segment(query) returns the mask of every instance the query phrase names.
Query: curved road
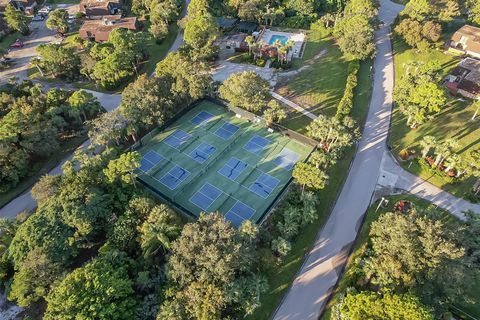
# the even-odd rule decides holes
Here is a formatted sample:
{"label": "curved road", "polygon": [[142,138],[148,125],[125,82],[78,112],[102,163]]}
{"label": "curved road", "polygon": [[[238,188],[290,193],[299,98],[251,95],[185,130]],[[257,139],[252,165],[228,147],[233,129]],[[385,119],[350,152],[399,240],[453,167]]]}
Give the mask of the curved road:
{"label": "curved road", "polygon": [[322,312],[346,262],[351,247],[361,226],[363,216],[369,206],[372,195],[376,187],[383,156],[387,151],[387,140],[391,115],[394,80],[394,72],[392,46],[390,39],[390,26],[403,7],[386,0],[381,0],[379,17],[384,23],[381,29],[376,32],[377,53],[374,64],[374,80],[372,97],[364,131],[348,176],[334,208],[329,218],[319,234],[299,273],[289,289],[274,316],[274,320],[316,320]]}

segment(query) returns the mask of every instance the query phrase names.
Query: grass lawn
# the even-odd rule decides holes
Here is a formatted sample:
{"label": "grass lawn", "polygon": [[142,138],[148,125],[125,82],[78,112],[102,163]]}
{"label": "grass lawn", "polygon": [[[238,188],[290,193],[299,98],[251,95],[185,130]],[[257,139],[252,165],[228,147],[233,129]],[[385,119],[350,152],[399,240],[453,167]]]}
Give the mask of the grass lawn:
{"label": "grass lawn", "polygon": [[11,44],[17,39],[22,37],[18,32],[14,32],[14,33],[9,34],[1,40],[0,45],[0,49],[7,50],[9,49]]}
{"label": "grass lawn", "polygon": [[[336,304],[341,293],[350,287],[355,286],[353,278],[357,259],[362,256],[367,248],[370,230],[372,223],[378,219],[381,214],[393,211],[393,206],[400,200],[407,200],[414,204],[416,208],[421,210],[429,207],[437,212],[442,216],[446,224],[458,228],[461,222],[445,211],[438,208],[434,209],[429,202],[411,195],[406,194],[385,197],[390,201],[386,208],[381,208],[377,211],[378,202],[372,205],[367,211],[363,225],[357,237],[355,245],[349,259],[344,273],[335,290],[335,294],[329,303],[322,319],[326,320],[331,318],[331,307]],[[467,304],[455,306],[467,313],[480,317],[480,303],[474,304]],[[480,297],[480,279],[476,279],[478,285],[474,286],[476,291],[469,294],[472,297]]]}
{"label": "grass lawn", "polygon": [[[406,118],[396,109],[393,113],[390,135],[390,142],[393,154],[398,157],[398,152],[404,148],[414,148],[420,155],[420,151],[419,143],[425,135],[431,135],[442,141],[448,138],[456,138],[460,143],[459,154],[465,153],[470,149],[478,145],[480,141],[480,128],[479,124],[480,118],[474,121],[470,120],[475,111],[470,102],[461,100],[454,97],[450,97],[449,101],[442,111],[431,120],[415,129],[410,129],[406,124]],[[418,53],[413,50],[408,48],[404,42],[397,38],[394,42],[396,80],[398,81],[405,72],[407,63],[411,61],[429,61],[436,60],[440,62],[442,66],[441,73],[445,75],[456,66],[459,61],[456,57],[446,54],[438,50],[434,50],[424,53]],[[453,183],[441,172],[435,175],[422,167],[416,161],[403,163],[404,168],[437,186],[459,197],[464,197],[468,194],[473,182],[470,178],[462,182]]]}
{"label": "grass lawn", "polygon": [[32,175],[28,176],[21,180],[17,186],[4,193],[0,193],[0,207],[2,207],[22,193],[31,187],[38,181],[40,177],[48,172],[56,166],[70,153],[74,150],[87,139],[87,133],[72,137],[62,142],[60,145],[59,151],[52,153],[48,159],[40,163],[35,164],[32,168]]}
{"label": "grass lawn", "polygon": [[147,44],[147,48],[149,56],[148,60],[140,65],[141,71],[142,73],[146,72],[149,75],[155,71],[156,64],[165,57],[168,51],[175,40],[179,29],[176,23],[172,23],[169,27],[169,32],[164,40],[158,45],[155,40],[151,39]]}
{"label": "grass lawn", "polygon": [[[353,158],[355,149],[352,147],[346,151],[345,157],[334,166],[328,173],[330,177],[328,185],[319,194],[320,201],[321,205],[318,209],[318,219],[313,223],[304,228],[299,236],[292,244],[292,248],[290,252],[281,262],[277,262],[273,258],[269,260],[264,264],[265,272],[268,278],[270,287],[269,291],[262,297],[260,307],[250,316],[246,319],[269,319],[279,304],[286,291],[289,287],[302,264],[305,256],[309,251],[319,231],[324,224],[334,205],[338,194],[348,174],[348,169]],[[352,111],[352,116],[361,124],[363,124],[367,114],[371,91],[370,70],[371,62],[366,62],[361,65],[359,76],[359,84],[355,92],[354,107]],[[305,132],[305,125],[309,123],[310,119],[302,115],[292,114],[284,124],[291,129],[303,133]],[[320,59],[319,61],[310,68],[324,68]],[[329,60],[328,64],[333,68],[337,67]],[[316,50],[320,50],[324,47],[320,44]],[[343,61],[339,63],[343,66]]]}
{"label": "grass lawn", "polygon": [[309,33],[308,39],[303,60],[294,61],[296,64],[305,63],[323,50],[326,50],[325,54],[321,57],[312,62],[310,66],[298,74],[287,79],[282,79],[276,90],[279,94],[294,101],[315,114],[320,114],[334,115],[339,101],[343,95],[347,76],[347,70],[348,62],[344,60],[340,51],[331,38],[322,36],[321,34]]}

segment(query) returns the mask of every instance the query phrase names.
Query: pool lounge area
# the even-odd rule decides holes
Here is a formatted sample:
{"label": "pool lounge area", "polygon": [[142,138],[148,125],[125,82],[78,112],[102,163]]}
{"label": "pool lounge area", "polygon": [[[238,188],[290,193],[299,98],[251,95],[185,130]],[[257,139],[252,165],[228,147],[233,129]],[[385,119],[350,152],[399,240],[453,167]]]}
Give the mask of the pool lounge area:
{"label": "pool lounge area", "polygon": [[268,29],[265,29],[260,38],[264,43],[270,45],[274,45],[277,40],[283,45],[289,40],[294,42],[292,50],[290,50],[289,55],[289,61],[292,57],[295,58],[300,58],[303,54],[303,49],[304,43],[306,39],[306,35],[300,32],[298,33],[293,33],[277,31],[272,30]]}

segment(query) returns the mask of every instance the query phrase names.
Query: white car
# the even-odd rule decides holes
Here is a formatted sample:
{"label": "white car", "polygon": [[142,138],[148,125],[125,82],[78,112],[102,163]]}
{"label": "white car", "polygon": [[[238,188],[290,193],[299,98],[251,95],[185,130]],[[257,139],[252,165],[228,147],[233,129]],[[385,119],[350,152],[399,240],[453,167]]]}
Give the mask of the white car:
{"label": "white car", "polygon": [[52,9],[50,6],[45,6],[39,10],[38,13],[42,15],[48,15],[49,13]]}

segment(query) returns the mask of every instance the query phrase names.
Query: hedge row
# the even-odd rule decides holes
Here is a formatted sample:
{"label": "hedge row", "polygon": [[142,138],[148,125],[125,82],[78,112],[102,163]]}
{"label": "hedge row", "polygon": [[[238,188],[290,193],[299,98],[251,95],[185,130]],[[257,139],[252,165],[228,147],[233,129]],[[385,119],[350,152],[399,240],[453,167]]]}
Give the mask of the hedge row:
{"label": "hedge row", "polygon": [[357,85],[357,76],[360,66],[359,61],[353,61],[349,63],[348,70],[348,75],[345,89],[344,94],[337,108],[336,116],[338,119],[342,119],[350,114],[353,104],[354,90]]}

